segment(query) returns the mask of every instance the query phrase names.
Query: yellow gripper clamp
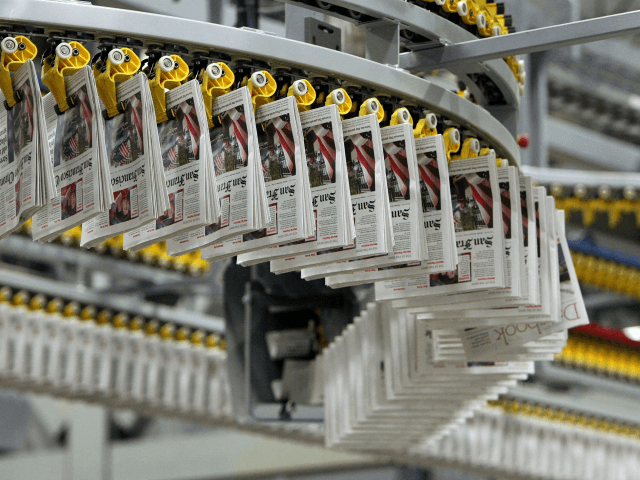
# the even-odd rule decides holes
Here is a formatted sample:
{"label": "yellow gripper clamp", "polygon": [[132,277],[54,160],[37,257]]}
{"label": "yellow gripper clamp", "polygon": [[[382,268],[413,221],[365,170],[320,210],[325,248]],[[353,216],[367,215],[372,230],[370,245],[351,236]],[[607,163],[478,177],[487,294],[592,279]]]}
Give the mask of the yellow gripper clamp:
{"label": "yellow gripper clamp", "polygon": [[64,78],[73,75],[88,64],[91,58],[90,54],[83,45],[75,41],[68,42],[70,43],[63,42],[58,45],[55,50],[55,54],[51,55],[43,60],[42,69],[42,82],[50,90],[56,101],[56,113],[60,114],[66,111],[72,106],[74,101],[72,97],[67,97]]}
{"label": "yellow gripper clamp", "polygon": [[445,151],[447,156],[447,160],[450,161],[452,158],[452,154],[457,152],[460,148],[460,134],[458,129],[454,127],[450,127],[445,130],[443,134],[443,139],[445,146]]}
{"label": "yellow gripper clamp", "polygon": [[5,37],[0,44],[1,49],[0,60],[0,87],[5,97],[5,105],[8,110],[12,108],[17,102],[21,100],[20,93],[13,90],[13,86],[11,80],[11,73],[15,72],[20,69],[27,60],[33,60],[37,54],[37,48],[29,39],[23,36],[14,37]]}
{"label": "yellow gripper clamp", "polygon": [[373,97],[364,101],[360,107],[359,112],[359,116],[364,116],[370,114],[375,114],[377,117],[379,123],[383,120],[385,113],[378,99]]}
{"label": "yellow gripper clamp", "polygon": [[140,68],[141,62],[138,56],[131,50],[127,48],[114,48],[109,52],[105,64],[101,61],[97,62],[92,66],[98,92],[106,108],[106,119],[111,118],[124,111],[124,107],[123,102],[117,102],[116,87],[116,82],[123,82],[131,78]]}
{"label": "yellow gripper clamp", "polygon": [[459,155],[455,155],[451,157],[454,160],[462,159],[473,158],[477,157],[481,150],[480,143],[477,138],[470,137],[463,140]]}
{"label": "yellow gripper clamp", "polygon": [[417,124],[416,128],[414,130],[414,138],[420,138],[428,136],[432,136],[437,135],[437,118],[434,113],[428,112],[425,117],[420,119]]}
{"label": "yellow gripper clamp", "polygon": [[163,56],[158,60],[149,76],[149,85],[151,92],[156,116],[156,120],[158,124],[169,120],[169,114],[173,119],[175,116],[174,112],[167,112],[166,103],[166,89],[172,89],[180,85],[187,78],[189,71],[188,66],[179,55],[174,54]]}
{"label": "yellow gripper clamp", "polygon": [[230,92],[235,80],[235,75],[228,65],[222,62],[209,64],[201,73],[201,88],[208,120],[209,129],[213,127],[212,108],[213,103],[217,97]]}
{"label": "yellow gripper clamp", "polygon": [[339,88],[330,92],[330,93],[327,97],[325,104],[327,106],[333,104],[337,105],[339,113],[341,116],[345,115],[351,111],[352,107],[352,101],[345,89]]}
{"label": "yellow gripper clamp", "polygon": [[289,88],[286,96],[295,96],[299,111],[302,112],[310,110],[311,106],[315,101],[316,97],[316,91],[309,81],[305,79],[300,79],[293,82]]}
{"label": "yellow gripper clamp", "polygon": [[413,119],[410,113],[406,107],[402,107],[395,110],[391,117],[390,121],[390,125],[393,126],[401,124],[409,124],[413,127]]}
{"label": "yellow gripper clamp", "polygon": [[261,70],[253,73],[247,81],[247,86],[251,95],[253,104],[255,109],[272,101],[272,98],[278,88],[275,80],[269,72],[265,70]]}

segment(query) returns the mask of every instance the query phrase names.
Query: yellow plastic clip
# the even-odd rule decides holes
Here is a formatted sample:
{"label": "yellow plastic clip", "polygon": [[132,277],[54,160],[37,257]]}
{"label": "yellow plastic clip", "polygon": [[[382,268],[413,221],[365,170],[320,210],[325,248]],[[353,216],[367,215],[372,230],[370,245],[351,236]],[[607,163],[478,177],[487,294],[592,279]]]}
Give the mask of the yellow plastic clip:
{"label": "yellow plastic clip", "polygon": [[414,130],[414,137],[418,138],[437,135],[437,118],[435,114],[430,112],[425,115],[425,117],[419,120],[415,129]]}
{"label": "yellow plastic clip", "polygon": [[131,50],[127,48],[114,48],[109,52],[105,66],[98,62],[93,66],[93,72],[96,80],[96,84],[99,95],[105,105],[108,118],[111,118],[120,113],[124,113],[124,106],[122,102],[117,102],[116,89],[116,82],[123,82],[131,78],[140,68],[141,62],[138,56]]}
{"label": "yellow plastic clip", "polygon": [[30,299],[30,297],[29,293],[23,290],[21,290],[14,295],[11,303],[15,306],[26,306]]}
{"label": "yellow plastic clip", "polygon": [[23,36],[14,37],[5,37],[0,44],[1,49],[0,60],[0,87],[5,97],[7,110],[11,108],[20,100],[20,93],[13,90],[13,86],[11,80],[11,73],[15,72],[20,69],[25,62],[30,59],[33,60],[37,54],[37,48],[29,39]]}
{"label": "yellow plastic clip", "polygon": [[56,113],[61,114],[73,106],[73,99],[66,96],[66,89],[64,81],[64,77],[71,76],[87,65],[92,57],[84,46],[78,42],[72,41],[68,43],[63,42],[58,45],[55,50],[55,55],[49,57],[43,61],[42,70],[42,81],[44,85],[48,87],[57,102],[56,109]]}
{"label": "yellow plastic clip", "polygon": [[496,155],[495,154],[495,150],[488,147],[483,147],[485,148],[481,148],[479,155],[480,156]]}
{"label": "yellow plastic clip", "polygon": [[407,108],[402,107],[395,110],[392,115],[390,121],[390,125],[393,126],[401,124],[409,124],[413,127],[413,119]]}
{"label": "yellow plastic clip", "polygon": [[360,107],[359,112],[359,116],[364,116],[370,114],[374,114],[377,116],[378,122],[382,121],[384,117],[384,110],[381,105],[378,99],[373,97],[364,101]]}
{"label": "yellow plastic clip", "polygon": [[177,330],[175,338],[176,340],[181,342],[188,341],[191,333],[189,328],[187,327],[181,327]]}
{"label": "yellow plastic clip", "polygon": [[65,317],[75,317],[79,316],[81,308],[79,303],[74,301],[73,301],[64,306],[63,313],[64,318]]}
{"label": "yellow plastic clip", "polygon": [[46,308],[46,312],[51,314],[58,313],[62,310],[64,304],[61,298],[54,298],[48,302]]}
{"label": "yellow plastic clip", "polygon": [[460,150],[460,154],[452,156],[452,159],[456,160],[460,159],[473,158],[478,157],[478,155],[481,150],[480,146],[480,142],[475,138],[467,138],[462,142],[462,146]]}
{"label": "yellow plastic clip", "polygon": [[458,129],[454,127],[450,127],[445,130],[443,134],[443,138],[445,146],[445,151],[447,156],[447,160],[450,161],[452,158],[452,154],[457,152],[460,148],[460,134]]}
{"label": "yellow plastic clip", "polygon": [[305,79],[300,79],[293,82],[289,88],[286,96],[294,96],[298,105],[299,112],[307,111],[310,109],[316,98],[316,91],[309,81]]}
{"label": "yellow plastic clip", "polygon": [[46,305],[46,297],[42,294],[38,294],[33,297],[29,303],[29,309],[35,311],[44,309]]}
{"label": "yellow plastic clip", "polygon": [[222,62],[209,64],[202,72],[201,77],[202,82],[201,86],[205,107],[207,114],[209,128],[213,128],[212,107],[213,103],[217,97],[230,92],[235,80],[235,75],[228,65]]}
{"label": "yellow plastic clip", "polygon": [[325,104],[327,106],[333,104],[337,105],[339,113],[341,116],[345,115],[351,111],[352,107],[352,101],[345,89],[339,88],[330,92],[330,93],[327,97]]}
{"label": "yellow plastic clip", "polygon": [[119,313],[113,317],[113,327],[117,329],[122,329],[127,327],[129,322],[129,316],[125,313]]}
{"label": "yellow plastic clip", "polygon": [[[447,0],[442,3],[441,7],[444,11],[448,13],[452,13],[457,12],[458,8],[458,5],[459,1],[457,0]],[[438,3],[440,2],[435,2]]]}
{"label": "yellow plastic clip", "polygon": [[272,97],[275,93],[277,89],[277,85],[275,80],[269,72],[265,70],[261,70],[253,73],[247,82],[247,86],[252,97],[252,101],[255,109],[272,101]]}
{"label": "yellow plastic clip", "polygon": [[[172,89],[180,85],[187,77],[189,72],[189,68],[182,58],[177,54],[162,56],[155,64],[153,73],[150,74],[149,85],[151,92],[155,111],[157,124],[162,123],[170,119],[166,107],[166,89]],[[171,119],[175,116],[171,111]]]}

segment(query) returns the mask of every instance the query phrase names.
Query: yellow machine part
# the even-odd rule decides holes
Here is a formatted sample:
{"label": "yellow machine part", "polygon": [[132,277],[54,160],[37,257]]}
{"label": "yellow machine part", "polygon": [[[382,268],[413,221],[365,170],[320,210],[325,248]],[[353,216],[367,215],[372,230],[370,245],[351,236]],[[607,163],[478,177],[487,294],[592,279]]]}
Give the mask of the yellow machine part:
{"label": "yellow machine part", "polygon": [[[275,80],[269,72],[265,70],[262,70],[251,75],[251,76],[247,81],[247,86],[252,97],[252,101],[255,109],[272,101],[272,96],[277,92],[277,84]],[[263,78],[264,82],[257,82]]]}
{"label": "yellow machine part", "polygon": [[441,7],[444,11],[448,13],[452,13],[457,12],[458,4],[458,0],[446,0],[444,4]]}
{"label": "yellow machine part", "polygon": [[[73,106],[68,103],[69,99],[66,94],[66,89],[64,81],[64,77],[70,76],[76,73],[88,64],[91,58],[90,54],[83,45],[76,41],[72,41],[67,44],[62,42],[56,49],[56,53],[54,57],[53,64],[48,60],[43,62],[42,69],[42,82],[50,90],[56,101],[60,114]],[[66,54],[64,56],[60,55],[60,51]]]}
{"label": "yellow machine part", "polygon": [[378,99],[374,97],[371,97],[363,102],[359,110],[359,116],[364,116],[370,114],[376,114],[379,123],[382,121],[385,115],[384,109],[382,107]]}
{"label": "yellow machine part", "polygon": [[287,96],[294,96],[295,98],[300,112],[309,110],[316,99],[316,92],[314,88],[307,79],[300,79],[292,83],[287,92]]}
{"label": "yellow machine part", "polygon": [[463,140],[459,155],[455,155],[450,158],[454,160],[460,159],[473,158],[478,157],[479,152],[481,151],[479,142],[476,138],[470,137]]}
{"label": "yellow machine part", "polygon": [[[165,89],[170,90],[180,85],[187,77],[189,72],[189,67],[179,55],[173,54],[169,56],[164,56],[159,59],[154,67],[155,77],[149,80],[149,84],[155,109],[157,123],[163,123],[169,119],[166,107],[166,94]],[[169,65],[172,59],[174,65]]]}
{"label": "yellow machine part", "polygon": [[116,82],[123,82],[131,78],[140,68],[141,62],[138,56],[130,49],[126,48],[114,49],[110,52],[106,62],[106,69],[102,71],[102,65],[95,64],[93,68],[94,75],[98,92],[106,108],[107,114],[110,118],[122,112],[123,110],[122,106],[118,104],[116,93]]}
{"label": "yellow machine part", "polygon": [[353,104],[351,98],[345,90],[341,88],[339,88],[330,92],[326,100],[325,105],[329,105],[334,104],[338,106],[338,111],[341,116],[345,115],[351,111]]}
{"label": "yellow machine part", "polygon": [[407,123],[413,126],[414,121],[408,110],[404,106],[395,110],[392,115],[390,121],[390,125],[392,126],[400,124],[404,124]]}
{"label": "yellow machine part", "polygon": [[[0,87],[5,97],[8,107],[12,108],[18,101],[15,96],[11,79],[11,73],[15,72],[21,68],[27,60],[33,60],[37,54],[37,48],[27,37],[21,36],[14,37],[4,37],[2,52],[0,56]],[[8,44],[6,49],[4,44]],[[13,52],[9,53],[12,49]]]}
{"label": "yellow machine part", "polygon": [[217,97],[230,92],[235,80],[235,75],[229,66],[223,62],[218,62],[208,66],[201,74],[201,88],[208,120],[209,128],[213,128],[212,107],[213,103]]}
{"label": "yellow machine part", "polygon": [[460,148],[460,134],[457,128],[451,127],[445,130],[443,134],[443,138],[445,146],[445,151],[447,156],[447,160],[450,161],[452,158],[452,154],[458,152]]}
{"label": "yellow machine part", "polygon": [[421,118],[418,122],[414,131],[414,138],[420,138],[428,136],[434,136],[438,134],[437,129],[437,117],[432,113],[427,113],[424,118]]}

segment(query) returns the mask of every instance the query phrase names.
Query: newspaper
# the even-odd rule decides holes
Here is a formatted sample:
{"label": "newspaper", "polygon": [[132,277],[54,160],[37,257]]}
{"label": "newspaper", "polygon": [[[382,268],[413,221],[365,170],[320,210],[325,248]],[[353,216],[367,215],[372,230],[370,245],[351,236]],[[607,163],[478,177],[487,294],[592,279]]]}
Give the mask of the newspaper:
{"label": "newspaper", "polygon": [[89,248],[96,245],[108,238],[127,232],[147,223],[169,209],[168,196],[162,172],[162,162],[154,109],[146,76],[140,73],[117,87],[117,100],[125,104],[125,112],[105,121],[106,150],[109,160],[110,178],[114,199],[107,213],[103,213],[83,223],[82,228],[81,246]]}
{"label": "newspaper", "polygon": [[536,232],[537,226],[533,196],[532,178],[520,176],[520,189],[521,207],[523,226],[523,239],[526,273],[523,288],[523,298],[527,298],[527,304],[532,305],[536,305],[540,303],[540,286],[538,277],[537,252],[537,244],[531,240],[536,237]]}
{"label": "newspaper", "polygon": [[350,193],[348,187],[343,135],[339,112],[336,104],[323,107],[300,113],[300,117],[316,228],[316,235],[292,244],[277,245],[238,256],[238,263],[245,266],[270,260],[284,258],[289,265],[295,264],[296,255],[334,249],[346,246],[353,242],[353,217]]}
{"label": "newspaper", "polygon": [[38,79],[33,62],[29,59],[21,68],[13,74],[11,80],[14,91],[20,93],[22,99],[9,110],[4,107],[4,97],[0,91],[0,238],[3,238],[15,230],[57,195],[49,153],[45,119]]}
{"label": "newspaper", "polygon": [[[309,280],[324,277],[329,274],[352,270],[354,262],[388,254],[391,250],[394,242],[391,221],[391,212],[386,178],[384,152],[381,141],[379,124],[376,115],[372,114],[343,121],[343,132],[345,140],[345,150],[347,157],[347,165],[356,233],[354,244],[334,252],[318,252],[314,260],[309,259],[308,265],[327,265],[318,267],[302,268],[302,278]],[[363,263],[358,265],[367,268]]]}
{"label": "newspaper", "polygon": [[453,161],[449,165],[449,176],[458,260],[458,265],[456,270],[376,283],[376,299],[380,301],[411,297],[423,297],[416,300],[420,305],[426,297],[493,288],[501,288],[505,286],[504,257],[504,237],[502,217],[502,206],[496,165],[494,155]]}
{"label": "newspaper", "polygon": [[327,278],[327,284],[333,287],[342,287],[362,283],[365,279],[368,283],[447,271],[455,269],[457,262],[457,254],[454,239],[454,230],[449,182],[441,182],[441,178],[448,179],[448,168],[442,135],[437,135],[415,139],[418,168],[420,199],[424,231],[428,254],[428,260],[388,267],[367,269],[365,271],[342,275],[337,275]]}
{"label": "newspaper", "polygon": [[197,80],[193,80],[168,92],[166,96],[166,107],[175,109],[175,118],[159,124],[158,129],[165,180],[171,207],[154,220],[128,232],[124,236],[123,249],[136,251],[182,232],[187,232],[211,223],[219,218],[217,195],[215,188],[215,177],[208,173],[214,167],[208,128],[201,128],[207,121],[201,90]]}
{"label": "newspaper", "polygon": [[215,260],[272,246],[292,243],[307,239],[315,234],[315,228],[308,175],[297,104],[294,97],[290,96],[257,108],[256,123],[260,147],[261,164],[269,210],[269,221],[264,227],[203,248],[201,252],[202,259]]}
{"label": "newspaper", "polygon": [[66,94],[74,99],[74,105],[61,115],[57,115],[54,109],[56,102],[52,94],[46,95],[43,100],[51,160],[57,188],[60,192],[43,209],[34,215],[32,229],[33,239],[42,242],[50,241],[65,231],[75,227],[101,213],[107,212],[114,198],[109,178],[109,167],[105,144],[103,119],[100,113],[100,102],[91,68],[87,66],[72,76],[65,79]]}
{"label": "newspaper", "polygon": [[[251,96],[247,87],[243,87],[215,99],[212,109],[213,118],[218,120],[209,132],[216,182],[216,190],[219,200],[220,217],[218,221],[167,240],[167,253],[175,256],[194,251],[210,244],[219,244],[224,240],[251,232],[265,224],[258,221],[269,213],[254,206],[261,194],[260,183],[264,184],[261,172],[259,145]],[[261,202],[266,206],[266,201]]]}
{"label": "newspaper", "polygon": [[[394,238],[395,242],[392,251],[386,256],[361,261],[364,263],[374,263],[371,267],[364,269],[357,267],[361,262],[353,262],[354,271],[326,277],[326,284],[332,288],[365,283],[371,283],[380,278],[396,277],[395,273],[414,266],[419,267],[421,263],[429,258],[426,235],[423,218],[419,168],[418,167],[413,131],[410,124],[401,124],[381,129],[382,142],[385,153],[385,170],[387,181],[388,198],[390,203]],[[388,265],[383,267],[377,267],[376,264]]]}
{"label": "newspaper", "polygon": [[467,358],[480,358],[501,353],[506,353],[523,345],[529,345],[533,342],[547,338],[551,335],[563,332],[571,328],[589,323],[586,310],[566,239],[564,228],[564,211],[555,211],[556,228],[558,253],[558,280],[560,295],[560,322],[533,322],[481,328],[473,328],[459,332]]}

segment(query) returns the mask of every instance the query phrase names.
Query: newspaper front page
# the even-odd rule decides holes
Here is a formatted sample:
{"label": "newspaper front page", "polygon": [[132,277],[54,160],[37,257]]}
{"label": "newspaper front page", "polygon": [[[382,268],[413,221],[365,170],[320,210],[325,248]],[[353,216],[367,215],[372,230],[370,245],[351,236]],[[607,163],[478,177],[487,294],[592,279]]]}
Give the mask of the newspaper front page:
{"label": "newspaper front page", "polygon": [[449,178],[458,257],[458,266],[455,270],[446,272],[376,283],[376,299],[380,301],[411,297],[425,297],[493,288],[505,287],[502,206],[495,157],[488,156],[452,161],[449,165]]}
{"label": "newspaper front page", "polygon": [[312,217],[311,196],[309,190],[308,177],[298,110],[295,98],[291,96],[259,107],[256,113],[256,124],[260,146],[260,156],[268,203],[270,220],[265,227],[229,239],[203,248],[201,255],[204,259],[220,259],[280,244],[282,245],[301,241],[313,235],[315,226],[310,220],[308,225],[306,219]]}
{"label": "newspaper front page", "polygon": [[106,177],[108,173],[107,158],[103,132],[104,126],[100,112],[99,98],[90,67],[86,67],[65,80],[67,94],[74,99],[74,105],[61,115],[57,115],[54,109],[56,102],[51,93],[44,97],[43,101],[55,181],[59,194],[34,216],[32,229],[33,239],[44,242],[53,239],[62,232],[70,229],[105,211],[113,200],[111,187]]}
{"label": "newspaper front page", "polygon": [[175,118],[157,125],[160,143],[164,176],[169,197],[170,208],[154,220],[130,231],[125,234],[123,248],[127,250],[139,250],[149,245],[163,240],[171,235],[201,227],[213,219],[208,218],[207,195],[211,194],[214,186],[207,183],[208,171],[211,166],[212,160],[207,128],[202,128],[207,122],[200,88],[197,80],[193,80],[168,92],[166,98],[167,109],[174,108],[176,113]]}
{"label": "newspaper front page", "polygon": [[300,113],[305,155],[316,227],[316,235],[292,244],[277,245],[238,256],[238,263],[245,266],[270,260],[285,258],[286,263],[293,266],[297,255],[335,249],[346,246],[352,242],[351,233],[352,216],[350,212],[351,196],[346,186],[347,176],[342,127],[337,106],[330,105]]}
{"label": "newspaper front page", "polygon": [[216,222],[179,235],[167,241],[167,252],[171,255],[179,255],[197,250],[208,245],[217,244],[229,238],[236,237],[255,230],[260,225],[256,224],[258,215],[254,212],[254,204],[260,192],[255,186],[257,182],[263,182],[262,178],[255,178],[255,165],[259,160],[259,147],[251,96],[246,86],[219,97],[214,101],[212,113],[217,122],[209,131],[219,203],[220,219]]}

